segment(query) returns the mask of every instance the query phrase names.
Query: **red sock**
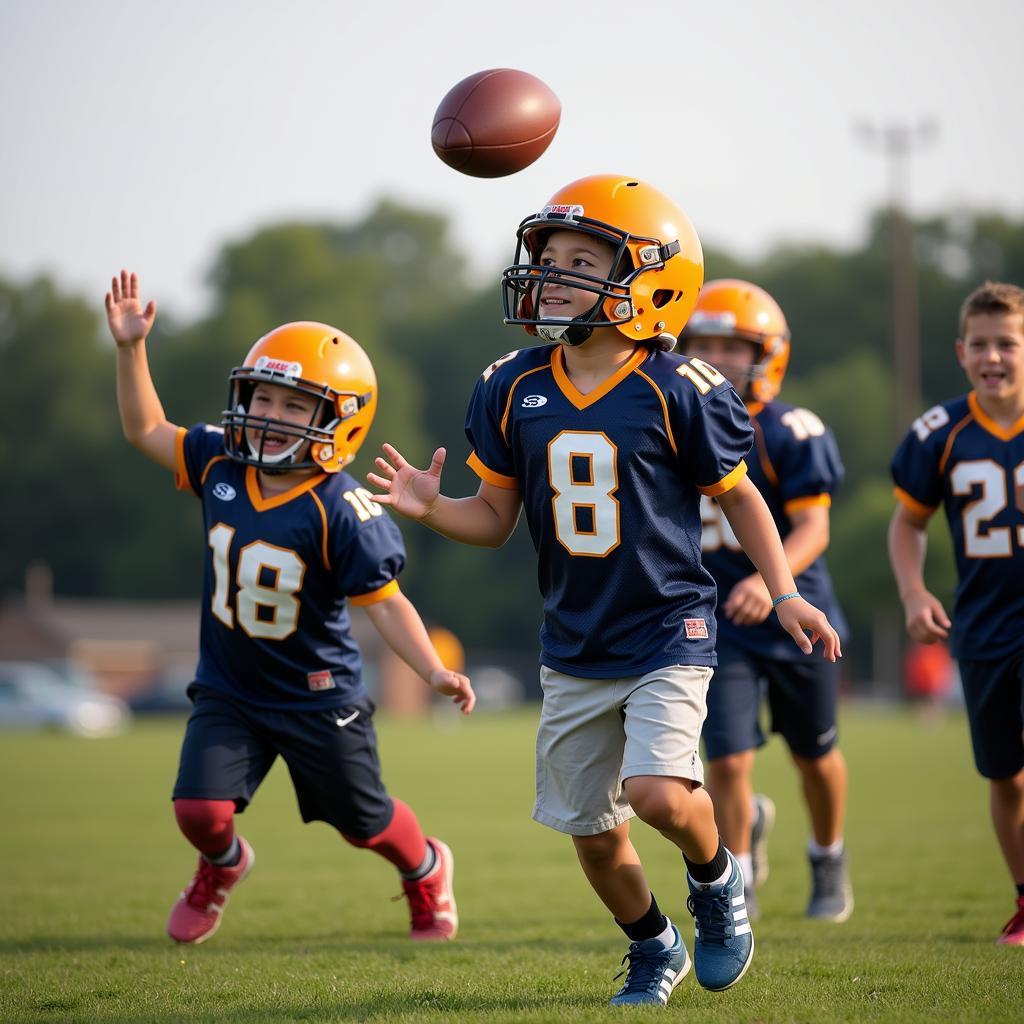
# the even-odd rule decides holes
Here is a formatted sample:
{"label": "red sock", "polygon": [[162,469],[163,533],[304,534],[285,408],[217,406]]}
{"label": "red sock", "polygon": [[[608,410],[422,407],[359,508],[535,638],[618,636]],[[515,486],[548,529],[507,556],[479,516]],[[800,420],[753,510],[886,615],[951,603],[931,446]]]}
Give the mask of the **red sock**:
{"label": "red sock", "polygon": [[394,812],[391,822],[381,833],[367,839],[357,839],[342,833],[343,837],[353,846],[369,849],[383,857],[404,873],[415,872],[423,863],[427,854],[426,838],[412,809],[399,799],[393,797]]}
{"label": "red sock", "polygon": [[174,804],[175,815],[180,830],[193,846],[203,854],[214,857],[225,852],[231,845],[235,834],[233,820],[236,805],[233,800],[175,799]]}

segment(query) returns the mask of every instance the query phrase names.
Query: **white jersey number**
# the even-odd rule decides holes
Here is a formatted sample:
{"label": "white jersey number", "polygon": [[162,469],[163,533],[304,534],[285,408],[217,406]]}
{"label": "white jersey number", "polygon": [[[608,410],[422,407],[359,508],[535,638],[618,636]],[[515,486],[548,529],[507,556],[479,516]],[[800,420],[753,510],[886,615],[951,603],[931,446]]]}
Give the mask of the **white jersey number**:
{"label": "white jersey number", "polygon": [[555,493],[552,502],[556,534],[563,547],[574,556],[604,557],[620,543],[619,502],[613,495],[618,488],[617,473],[617,448],[602,432],[565,431],[548,444],[548,463],[550,484]]}
{"label": "white jersey number", "polygon": [[[1007,486],[1006,475],[1002,467],[994,461],[985,459],[958,462],[949,475],[952,493],[959,496],[971,494],[975,487],[980,487],[980,497],[964,506],[962,519],[965,553],[970,558],[991,558],[1010,557],[1013,553],[1010,527],[994,527],[986,529],[987,522],[1007,507]],[[1013,485],[1018,495],[1024,491],[1024,461],[1013,469]],[[1024,526],[1018,526],[1015,531],[1018,546],[1024,547]]]}
{"label": "white jersey number", "polygon": [[702,494],[700,504],[702,526],[701,547],[703,551],[708,553],[716,551],[723,547],[731,551],[741,551],[742,547],[720,505],[712,498]]}
{"label": "white jersey number", "polygon": [[[208,542],[213,554],[214,591],[211,602],[213,614],[229,628],[233,628],[236,612],[238,622],[249,636],[258,639],[283,640],[297,629],[299,602],[296,596],[301,588],[306,565],[294,551],[258,541],[245,546],[240,553],[236,578],[238,589],[235,612],[229,604],[229,556],[234,530],[221,522],[209,531]],[[260,608],[269,609],[261,615]]]}

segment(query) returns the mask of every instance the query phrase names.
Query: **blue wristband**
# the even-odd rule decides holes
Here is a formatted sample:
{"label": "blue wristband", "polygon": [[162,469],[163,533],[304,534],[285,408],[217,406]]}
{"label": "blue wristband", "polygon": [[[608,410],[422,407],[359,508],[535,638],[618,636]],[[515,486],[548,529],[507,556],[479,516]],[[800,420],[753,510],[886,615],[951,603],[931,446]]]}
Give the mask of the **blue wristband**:
{"label": "blue wristband", "polygon": [[783,602],[800,596],[801,595],[797,592],[790,593],[781,595],[772,601],[772,607],[774,608]]}

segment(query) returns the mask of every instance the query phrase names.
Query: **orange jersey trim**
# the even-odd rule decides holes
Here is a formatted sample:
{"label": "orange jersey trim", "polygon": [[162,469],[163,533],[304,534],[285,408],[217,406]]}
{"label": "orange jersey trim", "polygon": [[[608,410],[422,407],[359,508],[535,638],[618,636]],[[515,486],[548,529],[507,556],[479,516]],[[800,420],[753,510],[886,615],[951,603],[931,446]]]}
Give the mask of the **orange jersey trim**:
{"label": "orange jersey trim", "polygon": [[754,431],[756,447],[759,461],[763,471],[771,484],[777,488],[779,484],[779,478],[769,457],[762,427],[755,418],[756,414],[751,414],[751,425]]}
{"label": "orange jersey trim", "polygon": [[349,596],[349,603],[353,606],[362,607],[378,603],[384,601],[400,592],[398,581],[393,579],[378,590],[363,595]]}
{"label": "orange jersey trim", "polygon": [[1011,441],[1024,430],[1024,417],[1020,418],[1009,427],[1003,427],[988,415],[982,408],[975,392],[971,391],[967,397],[969,407],[976,421],[988,432],[1002,441]]}
{"label": "orange jersey trim", "polygon": [[922,517],[926,518],[931,516],[935,512],[936,508],[925,505],[914,498],[900,487],[895,487],[893,491],[894,495],[902,505],[910,511]]}
{"label": "orange jersey trim", "polygon": [[554,350],[551,361],[551,366],[555,382],[566,398],[579,410],[588,408],[609,393],[647,358],[649,353],[645,346],[640,346],[620,368],[593,390],[584,395],[574,386],[565,369],[563,350],[560,346]]}
{"label": "orange jersey trim", "polygon": [[739,464],[725,477],[716,484],[697,488],[701,493],[710,497],[716,497],[734,488],[749,471],[745,460],[741,460]]}
{"label": "orange jersey trim", "polygon": [[492,471],[480,460],[474,450],[467,459],[467,464],[483,481],[503,489],[512,490],[518,490],[519,486],[517,478],[505,476]]}
{"label": "orange jersey trim", "polygon": [[939,473],[942,474],[945,470],[946,465],[951,453],[954,442],[960,431],[970,423],[974,417],[972,413],[967,413],[953,428],[947,438],[938,466]]}
{"label": "orange jersey trim", "polygon": [[650,385],[659,399],[662,409],[665,426],[668,437],[673,452],[678,458],[678,448],[671,428],[666,400],[663,393],[654,380],[637,367],[636,373]]}
{"label": "orange jersey trim", "polygon": [[830,508],[831,504],[831,496],[826,493],[822,494],[792,499],[784,504],[783,509],[786,514],[790,515],[805,508],[816,507]]}
{"label": "orange jersey trim", "polygon": [[328,554],[328,526],[326,510],[321,500],[315,491],[311,491],[310,496],[313,500],[320,514],[322,525],[322,557],[325,568],[329,571],[331,566]]}
{"label": "orange jersey trim", "polygon": [[523,373],[515,379],[510,389],[500,426],[503,438],[508,442],[507,431],[507,425],[516,389],[520,381],[534,373],[549,369],[551,364],[536,367]]}
{"label": "orange jersey trim", "polygon": [[176,489],[183,491],[187,489],[195,493],[190,481],[187,471],[184,452],[184,443],[187,432],[186,428],[179,426],[175,440],[175,457],[176,465],[174,479]]}
{"label": "orange jersey trim", "polygon": [[322,473],[315,474],[287,491],[265,499],[260,491],[258,482],[257,469],[250,465],[246,471],[246,487],[249,499],[256,510],[261,512],[273,509],[283,505],[315,487],[326,478],[326,474]]}

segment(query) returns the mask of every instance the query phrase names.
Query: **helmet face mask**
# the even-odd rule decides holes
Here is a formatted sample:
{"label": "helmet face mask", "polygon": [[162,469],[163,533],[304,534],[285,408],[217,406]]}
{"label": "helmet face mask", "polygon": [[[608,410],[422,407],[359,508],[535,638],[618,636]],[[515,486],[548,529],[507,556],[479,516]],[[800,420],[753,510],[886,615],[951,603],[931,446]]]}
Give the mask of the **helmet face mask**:
{"label": "helmet face mask", "polygon": [[[614,175],[599,175],[576,182],[559,191],[540,212],[523,220],[519,226],[514,264],[502,273],[504,323],[522,326],[531,334],[573,345],[586,341],[596,327],[612,327],[631,340],[652,340],[671,334],[673,344],[697,296],[703,276],[703,259],[700,244],[690,222],[678,207],[654,188],[636,180]],[[543,265],[539,262],[547,237],[554,231],[571,231],[596,238],[614,250],[608,277],[593,276],[575,270]],[[571,318],[543,315],[537,298],[544,287],[553,282],[594,295],[594,304],[584,313]]]}
{"label": "helmet face mask", "polygon": [[[258,341],[251,349],[243,365],[230,371],[228,406],[222,414],[225,451],[234,460],[272,474],[303,470],[335,472],[351,462],[364,439],[375,414],[377,396],[375,375],[370,360],[354,340],[331,326],[307,321],[281,326]],[[286,389],[317,399],[308,421],[290,421],[255,414],[252,409],[253,397],[260,383]],[[282,450],[267,452],[268,439],[287,444]]]}

